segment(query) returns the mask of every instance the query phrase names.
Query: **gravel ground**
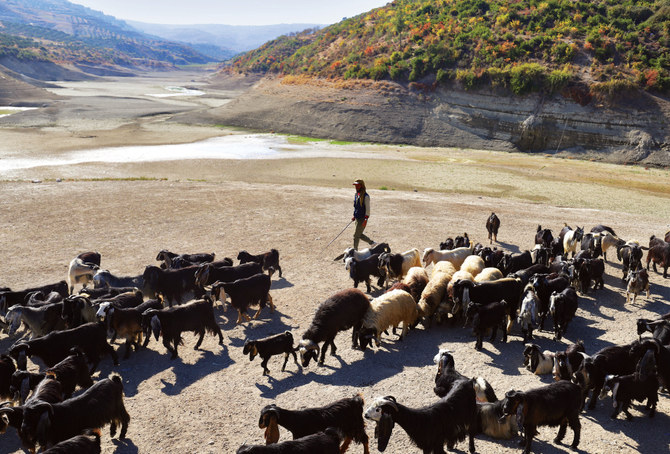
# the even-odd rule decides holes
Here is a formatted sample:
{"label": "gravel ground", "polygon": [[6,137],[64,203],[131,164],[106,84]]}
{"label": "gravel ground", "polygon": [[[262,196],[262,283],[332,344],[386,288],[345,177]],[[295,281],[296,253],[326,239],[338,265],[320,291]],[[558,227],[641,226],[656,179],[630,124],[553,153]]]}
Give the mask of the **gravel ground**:
{"label": "gravel ground", "polygon": [[[127,439],[119,442],[103,430],[103,453],[234,452],[243,443],[263,443],[263,431],[256,426],[260,409],[271,402],[292,409],[323,405],[360,392],[367,403],[381,395],[393,395],[402,403],[415,408],[435,402],[433,357],[440,347],[452,349],[458,370],[468,376],[481,375],[488,379],[500,398],[508,389],[527,389],[551,382],[549,376],[534,376],[522,367],[523,343],[516,326],[507,344],[485,342],[483,351],[474,351],[474,338],[468,329],[445,325],[411,331],[404,343],[385,336],[381,348],[364,352],[350,349],[347,332],[336,337],[337,357],[327,356],[324,367],[312,364],[302,371],[291,361],[281,373],[279,357],[269,361],[270,375],[263,377],[259,359],[252,362],[242,355],[243,341],[291,329],[298,340],[308,325],[319,302],[352,284],[341,262],[331,260],[351,243],[352,227],[326,249],[328,243],[349,221],[353,193],[348,176],[369,178],[373,207],[367,234],[377,241],[387,241],[395,251],[436,246],[445,238],[467,232],[473,241],[486,241],[485,219],[494,210],[502,220],[498,246],[511,251],[530,249],[538,223],[557,232],[566,223],[590,228],[598,222],[612,226],[622,238],[646,242],[650,235],[667,231],[667,195],[592,184],[580,185],[579,209],[557,198],[535,202],[515,195],[522,191],[539,193],[552,182],[521,178],[494,180],[476,163],[460,165],[456,181],[476,180],[480,186],[506,184],[509,196],[438,192],[443,163],[425,163],[423,169],[435,168],[434,174],[414,174],[418,192],[401,185],[405,161],[389,160],[375,167],[353,160],[344,161],[323,159],[273,163],[217,163],[222,169],[228,165],[247,169],[228,179],[199,181],[196,175],[215,171],[213,162],[162,164],[155,168],[171,177],[163,180],[48,181],[39,185],[17,181],[0,183],[2,201],[0,243],[7,259],[0,272],[0,285],[21,288],[65,279],[69,260],[83,250],[98,250],[102,255],[102,266],[119,275],[140,274],[163,247],[179,252],[216,252],[218,257],[235,257],[242,248],[253,253],[278,248],[284,277],[273,277],[272,295],[278,309],[272,314],[266,309],[257,320],[236,326],[232,308],[214,310],[224,334],[224,346],[208,335],[198,351],[191,349],[197,339],[186,333],[179,359],[171,360],[162,345],[152,340],[148,347],[113,367],[109,358],[102,361],[96,380],[117,371],[123,377],[126,405],[131,418]],[[662,276],[651,271],[652,295],[626,305],[619,262],[608,262],[604,289],[579,298],[579,311],[564,340],[556,343],[548,331],[537,333],[537,342],[543,349],[558,350],[581,338],[589,354],[605,346],[635,340],[635,319],[669,312],[670,288]],[[656,418],[648,419],[641,405],[633,405],[634,421],[610,420],[610,399],[599,402],[596,410],[583,413],[581,451],[591,453],[630,452],[667,452],[670,442],[668,393],[661,393]],[[557,428],[542,428],[533,445],[534,452],[549,453],[570,451],[552,442]],[[517,452],[516,441],[498,441],[482,436],[476,439],[478,453]],[[400,427],[396,426],[386,453],[418,452]],[[20,452],[18,438],[12,429],[0,438],[0,452]],[[615,203],[622,195],[646,201],[646,207]],[[119,173],[119,167],[87,167],[87,171]],[[0,334],[0,351],[6,350],[14,340]],[[585,171],[602,171],[601,164],[587,163]],[[258,182],[254,172],[264,172],[266,182]],[[331,172],[338,176],[318,182],[320,176]],[[378,190],[384,180],[394,190]],[[362,452],[362,446],[352,445],[349,452]],[[367,431],[372,440],[374,424],[368,424]],[[465,451],[468,445],[460,442],[456,450]],[[282,429],[281,440],[291,437]],[[569,430],[565,442],[572,442]]]}

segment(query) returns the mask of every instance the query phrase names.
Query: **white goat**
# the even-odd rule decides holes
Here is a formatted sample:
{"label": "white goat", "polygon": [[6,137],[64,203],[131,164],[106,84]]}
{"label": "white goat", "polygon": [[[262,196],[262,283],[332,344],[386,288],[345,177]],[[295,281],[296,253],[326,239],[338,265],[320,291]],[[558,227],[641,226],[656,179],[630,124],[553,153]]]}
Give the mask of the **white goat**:
{"label": "white goat", "polygon": [[451,275],[444,273],[438,273],[433,275],[421,294],[420,300],[417,304],[420,317],[425,318],[431,317],[445,297],[447,291],[447,287],[451,279]]}
{"label": "white goat", "polygon": [[72,295],[75,284],[81,283],[84,288],[88,283],[93,281],[93,278],[99,268],[99,266],[93,263],[85,262],[79,258],[75,258],[69,263],[68,280],[69,291]]}

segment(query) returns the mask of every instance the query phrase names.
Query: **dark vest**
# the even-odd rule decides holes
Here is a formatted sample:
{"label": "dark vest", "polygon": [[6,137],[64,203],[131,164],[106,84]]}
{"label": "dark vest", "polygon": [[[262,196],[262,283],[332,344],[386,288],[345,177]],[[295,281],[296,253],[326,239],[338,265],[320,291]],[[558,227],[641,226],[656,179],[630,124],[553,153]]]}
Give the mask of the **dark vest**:
{"label": "dark vest", "polygon": [[357,192],[354,199],[354,212],[353,216],[357,219],[364,219],[366,214],[365,197],[366,193],[363,193],[362,201]]}

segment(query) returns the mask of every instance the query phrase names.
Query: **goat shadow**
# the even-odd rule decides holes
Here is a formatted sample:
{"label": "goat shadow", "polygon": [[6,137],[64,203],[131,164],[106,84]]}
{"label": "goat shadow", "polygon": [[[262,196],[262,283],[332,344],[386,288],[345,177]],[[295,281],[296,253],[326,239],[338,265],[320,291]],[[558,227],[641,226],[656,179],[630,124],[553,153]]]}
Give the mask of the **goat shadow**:
{"label": "goat shadow", "polygon": [[[668,437],[666,428],[670,426],[670,416],[664,413],[657,411],[653,418],[648,417],[648,410],[644,408],[644,404],[638,403],[637,401],[630,406],[629,410],[633,416],[632,420],[627,421],[622,411],[616,419],[611,419],[609,415],[612,409],[612,405],[603,405],[604,415],[599,415],[598,422],[603,428],[609,432],[616,433],[622,433],[632,440],[638,443],[638,446],[628,446],[633,450],[643,453],[667,452],[668,448]],[[609,397],[600,402],[611,403],[611,397]],[[655,434],[653,428],[659,429]]]}
{"label": "goat shadow", "polygon": [[224,344],[222,349],[216,354],[208,350],[201,350],[202,354],[195,364],[184,364],[180,356],[171,362],[172,367],[175,377],[175,382],[171,383],[164,379],[160,379],[163,385],[162,392],[169,396],[179,395],[182,391],[201,379],[206,376],[226,368],[234,362],[229,356],[227,346]]}
{"label": "goat shadow", "polygon": [[[240,324],[244,327],[245,337],[257,339],[264,336],[261,334],[268,331],[268,335],[278,333],[297,328],[283,321],[283,319],[291,320],[293,318],[284,314],[277,309],[271,314],[268,309],[264,309],[261,313],[258,319],[253,319],[249,322],[244,321]],[[225,331],[232,331],[237,325],[237,310],[229,311],[226,312],[233,314],[230,318],[226,318],[225,322],[218,322],[221,329]],[[252,336],[247,332],[253,330]],[[219,314],[223,318],[224,313]]]}
{"label": "goat shadow", "polygon": [[[148,347],[143,348],[138,351],[133,351],[128,359],[124,360],[120,355],[120,366],[112,367],[108,364],[100,368],[100,378],[108,376],[112,372],[116,372],[120,374],[124,382],[124,394],[127,398],[135,396],[141,383],[167,368],[170,364],[165,354],[159,352]],[[161,349],[163,344],[154,342],[155,345],[161,345]]]}
{"label": "goat shadow", "polygon": [[272,281],[271,290],[275,290],[289,288],[294,287],[294,284],[286,279],[285,277],[282,277],[275,281]]}
{"label": "goat shadow", "polygon": [[139,451],[138,447],[136,446],[130,438],[126,438],[121,440],[115,438],[110,440],[114,445],[116,447],[114,451],[115,454],[137,454]]}
{"label": "goat shadow", "polygon": [[[287,391],[313,382],[335,386],[364,387],[377,383],[398,373],[407,368],[419,368],[433,363],[432,359],[437,350],[428,354],[416,354],[425,351],[425,346],[433,343],[437,345],[442,342],[441,335],[436,329],[425,333],[420,334],[410,332],[404,341],[398,341],[396,336],[384,337],[381,348],[374,350],[368,348],[365,352],[361,352],[356,360],[348,364],[343,361],[339,354],[333,356],[327,353],[324,366],[316,366],[312,361],[307,368],[303,368],[302,373],[296,372],[297,368],[290,357],[285,374],[280,379],[268,374],[266,383],[257,382],[256,386],[261,393],[261,397],[273,399]],[[350,348],[351,330],[339,334],[335,340],[338,350],[345,348]],[[279,360],[274,362],[276,368],[279,364]],[[324,370],[332,373],[323,374]],[[336,366],[334,361],[339,362]],[[261,371],[259,366],[259,377]]]}
{"label": "goat shadow", "polygon": [[506,251],[504,252],[515,253],[520,253],[521,251],[519,247],[519,246],[505,242],[497,241],[493,243],[499,247],[500,247]]}
{"label": "goat shadow", "polygon": [[[269,307],[263,308],[258,319],[252,319],[256,311],[256,307],[250,307],[251,311],[247,311],[247,314],[252,318],[249,323],[244,320],[240,323],[246,326],[251,326],[255,327],[264,324],[274,324],[276,320],[280,321],[284,326],[288,327],[290,326],[281,321],[281,319],[291,319],[291,317],[282,313],[276,308],[271,314]],[[229,304],[228,304],[215,310],[215,317],[221,329],[227,331],[233,330],[237,326],[238,312]]]}
{"label": "goat shadow", "polygon": [[0,444],[2,447],[1,452],[24,452],[23,450],[21,441],[18,435],[18,431],[12,427],[8,427],[6,432],[0,435]]}
{"label": "goat shadow", "polygon": [[282,333],[286,331],[290,331],[294,338],[294,345],[298,340],[295,330],[299,329],[298,325],[293,326],[285,323],[279,318],[274,318],[266,322],[249,324],[249,322],[243,326],[243,330],[244,338],[234,337],[229,337],[230,345],[233,347],[243,347],[246,340],[255,340],[276,334]]}

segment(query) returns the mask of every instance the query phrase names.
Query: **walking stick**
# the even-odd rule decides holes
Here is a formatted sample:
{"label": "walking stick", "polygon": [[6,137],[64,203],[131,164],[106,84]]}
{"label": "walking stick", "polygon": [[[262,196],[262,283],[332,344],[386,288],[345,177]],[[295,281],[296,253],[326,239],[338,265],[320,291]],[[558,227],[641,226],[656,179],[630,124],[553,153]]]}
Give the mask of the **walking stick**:
{"label": "walking stick", "polygon": [[[327,246],[319,253],[323,253],[339,236],[355,221],[351,220],[338,235],[329,242]],[[343,257],[343,253],[342,255],[335,258],[334,260],[336,261],[342,258]]]}

